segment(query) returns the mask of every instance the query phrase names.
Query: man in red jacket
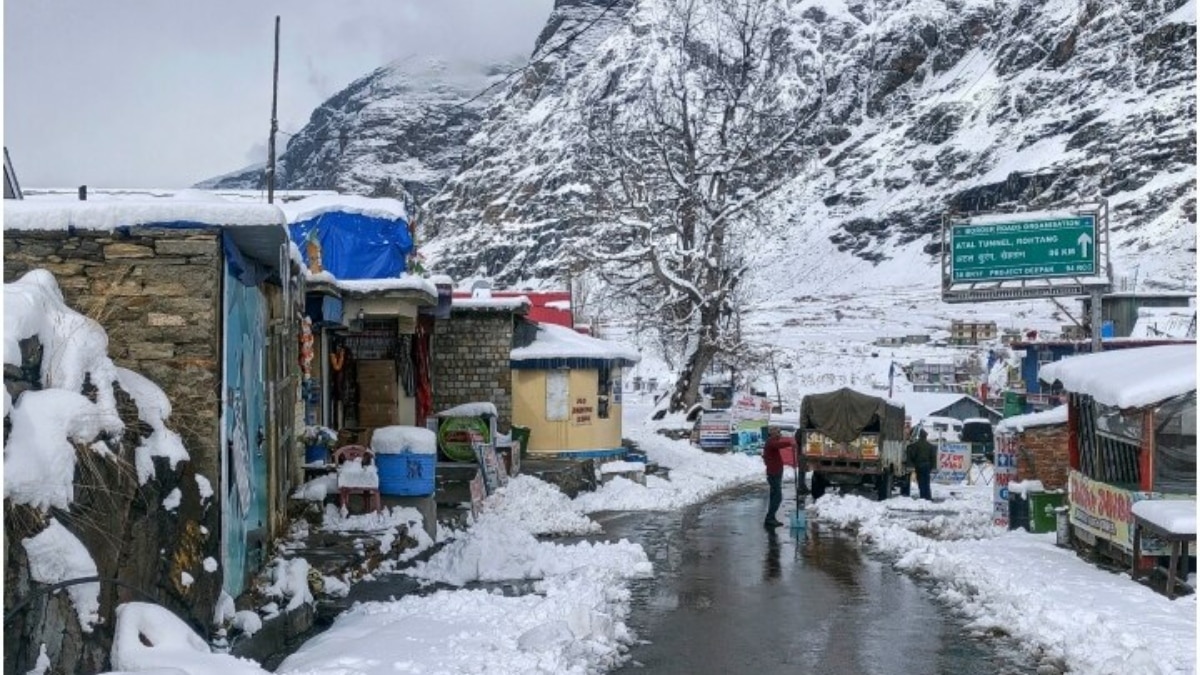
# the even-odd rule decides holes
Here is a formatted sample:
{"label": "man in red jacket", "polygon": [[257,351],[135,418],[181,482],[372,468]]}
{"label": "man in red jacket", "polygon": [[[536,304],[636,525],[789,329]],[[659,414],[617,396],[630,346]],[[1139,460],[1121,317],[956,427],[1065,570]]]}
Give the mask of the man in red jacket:
{"label": "man in red jacket", "polygon": [[769,528],[778,527],[784,524],[777,519],[775,514],[782,501],[782,482],[783,466],[782,449],[789,446],[795,448],[794,440],[781,435],[781,429],[777,426],[769,426],[767,439],[762,454],[766,468],[767,480],[769,488],[769,499],[767,513],[764,526]]}

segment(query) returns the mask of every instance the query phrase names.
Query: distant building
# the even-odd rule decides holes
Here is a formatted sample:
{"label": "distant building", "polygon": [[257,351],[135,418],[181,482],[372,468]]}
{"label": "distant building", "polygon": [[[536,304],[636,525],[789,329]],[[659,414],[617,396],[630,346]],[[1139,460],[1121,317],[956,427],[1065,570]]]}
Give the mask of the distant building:
{"label": "distant building", "polygon": [[[1104,294],[1101,300],[1101,322],[1112,324],[1112,335],[1107,337],[1128,337],[1132,335],[1133,328],[1137,321],[1139,309],[1151,307],[1169,308],[1185,308],[1194,307],[1196,296],[1195,292],[1168,292],[1150,293],[1125,292]],[[1091,297],[1080,298],[1082,305],[1082,314],[1085,322],[1089,320],[1091,309]]]}
{"label": "distant building", "polygon": [[1130,337],[1134,339],[1159,339],[1168,338],[1179,339],[1196,337],[1196,311],[1193,307],[1188,309],[1176,308],[1152,307],[1143,307],[1138,309],[1138,318],[1131,331]]}
{"label": "distant building", "polygon": [[902,336],[886,336],[878,338],[873,342],[877,346],[892,346],[919,345],[928,344],[930,340],[930,336],[923,334],[913,334]]}
{"label": "distant building", "polygon": [[958,320],[951,320],[949,343],[956,345],[975,345],[996,339],[998,333],[996,322],[985,322]]}
{"label": "distant building", "polygon": [[1004,329],[1001,334],[1001,342],[1005,345],[1009,345],[1013,342],[1021,339],[1023,335],[1019,329]]}
{"label": "distant building", "polygon": [[956,364],[952,357],[919,359],[911,363],[907,369],[908,378],[913,385],[914,391],[929,392],[950,392],[957,391],[956,385],[958,381]]}

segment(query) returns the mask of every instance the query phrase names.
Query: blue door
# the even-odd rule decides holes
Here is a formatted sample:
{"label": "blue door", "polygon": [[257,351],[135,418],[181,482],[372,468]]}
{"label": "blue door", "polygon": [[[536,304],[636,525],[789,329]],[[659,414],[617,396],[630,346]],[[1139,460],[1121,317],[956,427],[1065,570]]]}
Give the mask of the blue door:
{"label": "blue door", "polygon": [[245,590],[247,581],[262,567],[267,534],[268,500],[268,478],[266,448],[265,336],[267,328],[267,306],[265,297],[258,287],[245,285],[233,274],[231,266],[225,263],[223,298],[224,332],[222,418],[222,460],[221,464],[223,589],[234,598]]}

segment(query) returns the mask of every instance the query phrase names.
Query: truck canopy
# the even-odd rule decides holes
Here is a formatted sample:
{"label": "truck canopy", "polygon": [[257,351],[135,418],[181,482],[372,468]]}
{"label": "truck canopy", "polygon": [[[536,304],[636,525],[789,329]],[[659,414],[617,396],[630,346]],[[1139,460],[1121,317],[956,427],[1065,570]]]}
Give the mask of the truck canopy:
{"label": "truck canopy", "polygon": [[816,430],[838,443],[849,443],[864,433],[880,433],[884,438],[902,439],[904,434],[904,408],[886,399],[859,392],[847,387],[827,393],[806,395],[802,400],[800,414],[800,428]]}

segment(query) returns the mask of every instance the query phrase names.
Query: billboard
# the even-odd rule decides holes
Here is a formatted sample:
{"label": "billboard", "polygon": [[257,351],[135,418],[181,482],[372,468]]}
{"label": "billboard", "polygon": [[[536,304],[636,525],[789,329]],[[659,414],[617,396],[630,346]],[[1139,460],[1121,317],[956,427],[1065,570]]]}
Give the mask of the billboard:
{"label": "billboard", "polygon": [[942,234],[942,300],[949,303],[1085,295],[1097,289],[1106,289],[1110,284],[1108,217],[1107,203],[1066,210],[944,218]]}

